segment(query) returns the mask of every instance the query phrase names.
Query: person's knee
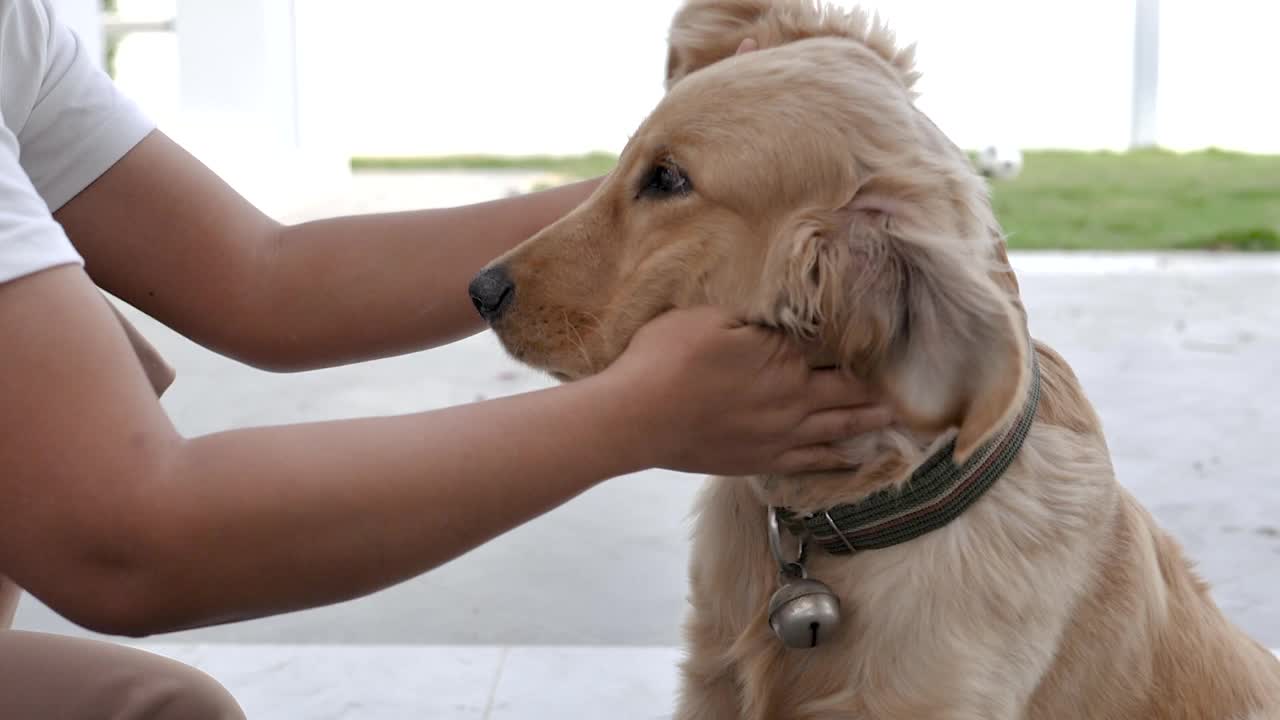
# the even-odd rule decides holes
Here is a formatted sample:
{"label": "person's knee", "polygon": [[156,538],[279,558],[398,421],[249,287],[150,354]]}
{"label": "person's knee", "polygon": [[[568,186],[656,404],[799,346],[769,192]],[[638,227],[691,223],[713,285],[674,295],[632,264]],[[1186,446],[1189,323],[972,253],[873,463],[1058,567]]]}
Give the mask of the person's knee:
{"label": "person's knee", "polygon": [[131,711],[125,713],[123,717],[151,720],[245,720],[245,714],[229,691],[209,675],[190,667],[181,666],[181,669],[165,676],[148,678],[136,688],[130,703]]}
{"label": "person's knee", "polygon": [[174,703],[178,711],[174,713],[174,718],[180,718],[204,720],[245,720],[245,714],[236,700],[225,687],[207,674],[192,670],[192,676]]}

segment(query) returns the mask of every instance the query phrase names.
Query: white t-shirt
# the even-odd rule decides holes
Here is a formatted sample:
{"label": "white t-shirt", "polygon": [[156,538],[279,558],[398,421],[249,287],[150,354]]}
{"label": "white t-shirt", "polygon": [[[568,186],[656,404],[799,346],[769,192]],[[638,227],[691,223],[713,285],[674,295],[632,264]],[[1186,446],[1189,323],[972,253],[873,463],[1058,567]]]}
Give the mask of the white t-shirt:
{"label": "white t-shirt", "polygon": [[48,0],[0,0],[0,229],[0,283],[55,266],[84,262],[51,214],[104,173],[155,127],[136,105],[122,95],[108,77],[86,53],[73,31],[59,23]]}

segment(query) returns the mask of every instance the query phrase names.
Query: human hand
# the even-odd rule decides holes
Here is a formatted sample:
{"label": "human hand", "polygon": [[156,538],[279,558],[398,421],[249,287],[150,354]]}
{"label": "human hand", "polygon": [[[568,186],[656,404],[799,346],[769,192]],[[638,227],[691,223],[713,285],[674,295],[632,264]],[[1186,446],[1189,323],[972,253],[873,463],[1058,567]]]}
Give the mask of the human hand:
{"label": "human hand", "polygon": [[868,387],[837,370],[811,370],[797,345],[779,332],[748,326],[718,308],[702,307],[668,312],[639,330],[626,350],[603,375],[613,377],[642,423],[636,440],[656,461],[653,465],[681,471],[729,475],[788,473],[844,469],[849,463],[831,443],[886,426],[892,421],[888,408],[874,404]]}
{"label": "human hand", "polygon": [[754,51],[759,48],[758,42],[753,38],[744,38],[735,52],[735,56]]}

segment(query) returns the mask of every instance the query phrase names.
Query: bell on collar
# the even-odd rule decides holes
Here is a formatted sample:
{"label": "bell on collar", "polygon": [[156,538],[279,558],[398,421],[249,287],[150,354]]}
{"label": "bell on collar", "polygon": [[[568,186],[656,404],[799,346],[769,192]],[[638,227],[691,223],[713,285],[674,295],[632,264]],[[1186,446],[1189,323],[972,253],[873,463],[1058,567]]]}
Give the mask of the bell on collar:
{"label": "bell on collar", "polygon": [[840,606],[839,599],[830,588],[820,581],[810,579],[802,576],[784,575],[787,579],[781,588],[775,592],[770,601],[768,613],[770,626],[787,648],[806,649],[815,647],[831,635],[840,622]]}

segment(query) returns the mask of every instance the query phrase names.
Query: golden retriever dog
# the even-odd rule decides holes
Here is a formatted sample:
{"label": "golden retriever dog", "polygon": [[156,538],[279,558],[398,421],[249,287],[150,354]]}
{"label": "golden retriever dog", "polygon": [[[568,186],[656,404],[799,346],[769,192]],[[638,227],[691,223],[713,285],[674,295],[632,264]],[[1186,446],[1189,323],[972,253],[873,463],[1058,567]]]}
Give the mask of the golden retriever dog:
{"label": "golden retriever dog", "polygon": [[[716,303],[802,340],[814,367],[840,366],[874,386],[895,409],[895,426],[848,440],[849,472],[785,477],[712,478],[698,501],[691,561],[691,608],[677,717],[683,719],[1190,719],[1245,720],[1280,717],[1280,662],[1225,619],[1175,542],[1116,480],[1099,419],[1063,357],[1031,336],[986,186],[965,155],[915,107],[913,57],[878,20],[803,0],[690,0],[677,14],[671,32],[666,96],[630,140],[611,176],[583,206],[499,259],[478,275],[471,292],[512,356],[569,381],[608,367],[642,324],[669,308]],[[812,649],[785,646],[771,627],[770,598],[790,577],[770,548],[769,508],[781,516],[780,554],[790,558],[800,540],[809,543],[803,571],[830,586],[842,616]],[[896,514],[889,526],[867,529],[845,522],[870,502]],[[958,468],[941,476],[941,494],[920,498],[925,466]],[[734,55],[748,37],[761,49]]]}

